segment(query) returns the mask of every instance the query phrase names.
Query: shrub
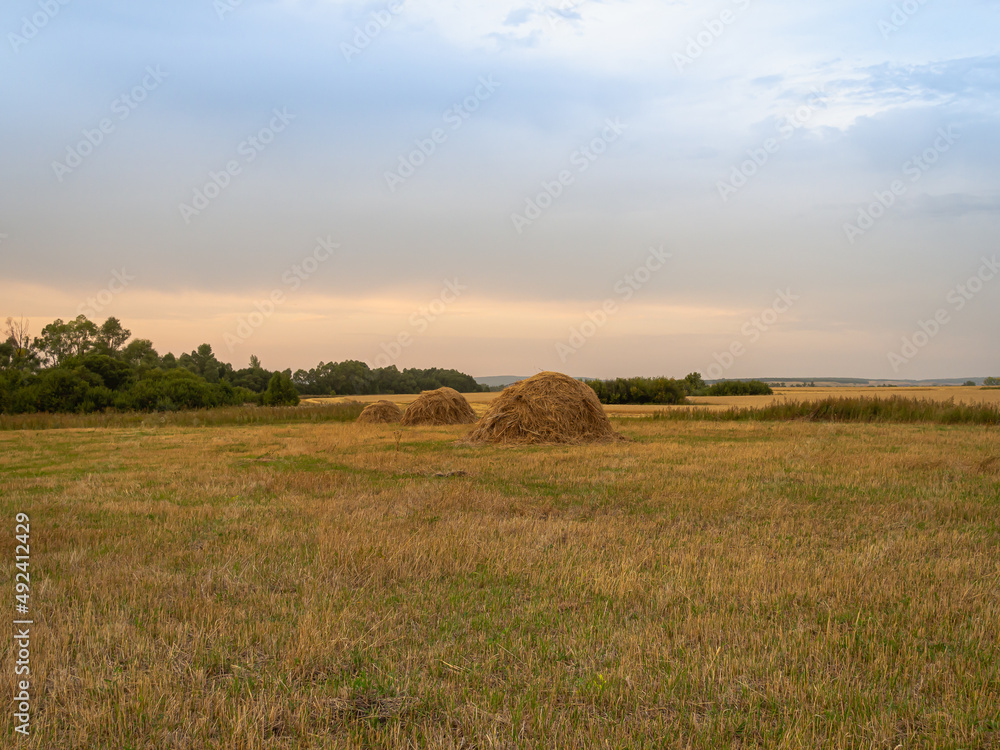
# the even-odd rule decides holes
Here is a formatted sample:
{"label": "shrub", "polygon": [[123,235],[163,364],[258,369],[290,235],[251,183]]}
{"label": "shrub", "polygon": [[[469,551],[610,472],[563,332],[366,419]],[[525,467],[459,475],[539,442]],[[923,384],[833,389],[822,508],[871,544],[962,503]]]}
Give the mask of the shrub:
{"label": "shrub", "polygon": [[120,409],[146,411],[173,411],[183,409],[195,409],[242,403],[245,399],[243,389],[236,389],[226,382],[211,384],[198,375],[182,368],[177,368],[166,371],[156,369],[148,372],[115,399],[115,406]]}
{"label": "shrub", "polygon": [[734,381],[723,381],[715,384],[708,388],[704,395],[713,396],[736,396],[759,395],[773,395],[773,390],[769,385],[758,380],[744,381],[732,380]]}
{"label": "shrub", "polygon": [[686,403],[687,389],[684,382],[669,378],[620,378],[613,380],[592,380],[586,382],[595,392],[602,404],[656,404],[669,405]]}
{"label": "shrub", "polygon": [[33,385],[29,387],[24,395],[32,398],[22,405],[33,402],[34,410],[52,412],[86,412],[105,409],[112,404],[113,392],[106,387],[100,376],[82,367],[71,369],[60,367],[44,372]]}
{"label": "shrub", "polygon": [[300,401],[299,394],[292,383],[289,375],[285,373],[274,373],[269,382],[268,386],[261,399],[261,403],[266,406],[298,405]]}

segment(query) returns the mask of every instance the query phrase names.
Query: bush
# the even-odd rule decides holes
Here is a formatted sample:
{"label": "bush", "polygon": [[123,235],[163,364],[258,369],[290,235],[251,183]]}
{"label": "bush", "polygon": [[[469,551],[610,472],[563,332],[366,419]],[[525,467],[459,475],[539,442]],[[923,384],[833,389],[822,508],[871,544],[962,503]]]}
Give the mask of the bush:
{"label": "bush", "polygon": [[198,375],[182,368],[165,371],[158,369],[147,372],[134,384],[115,399],[115,406],[120,409],[146,411],[174,411],[184,409],[195,409],[238,404],[245,400],[245,389],[237,389],[225,382],[211,384]]}
{"label": "bush", "polygon": [[652,404],[669,405],[686,403],[687,389],[684,382],[669,378],[634,378],[610,380],[594,380],[586,382],[595,392],[602,404]]}
{"label": "bush", "polygon": [[113,392],[105,386],[100,376],[82,367],[71,369],[57,368],[44,372],[34,386],[28,386],[37,411],[87,412],[101,410],[111,405],[113,398]]}
{"label": "bush", "polygon": [[750,381],[724,381],[714,384],[705,391],[705,395],[712,396],[736,396],[759,395],[773,395],[773,389],[767,384],[757,380]]}
{"label": "bush", "polygon": [[289,405],[294,406],[299,404],[300,400],[298,393],[291,381],[290,376],[284,373],[274,373],[269,382],[268,386],[261,399],[261,403],[266,406],[278,406]]}
{"label": "bush", "polygon": [[78,365],[99,376],[106,387],[112,390],[118,390],[126,386],[133,377],[133,368],[123,361],[104,354],[90,353],[83,357],[67,359],[68,366]]}

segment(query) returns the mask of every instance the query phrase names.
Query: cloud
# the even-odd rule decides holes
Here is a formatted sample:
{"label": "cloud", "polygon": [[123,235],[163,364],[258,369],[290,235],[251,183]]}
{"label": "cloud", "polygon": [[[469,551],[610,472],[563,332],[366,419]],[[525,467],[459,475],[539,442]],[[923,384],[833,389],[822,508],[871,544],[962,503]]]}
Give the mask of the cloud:
{"label": "cloud", "polygon": [[535,9],[527,8],[520,8],[518,9],[512,10],[504,21],[504,26],[519,26],[528,22],[536,13]]}
{"label": "cloud", "polygon": [[[668,272],[642,290],[651,340],[679,340],[671,309],[753,309],[781,282],[807,290],[797,322],[821,337],[856,329],[878,342],[880,326],[908,327],[936,282],[969,255],[975,257],[996,237],[1000,60],[984,3],[930,4],[887,42],[877,30],[885,8],[854,0],[816,8],[793,2],[753,3],[682,72],[671,57],[735,3],[625,1],[467,4],[452,0],[410,0],[348,61],[342,51],[388,4],[380,2],[244,2],[221,21],[207,0],[171,8],[130,3],[72,4],[29,46],[7,59],[0,97],[18,103],[16,114],[0,121],[5,180],[0,181],[0,216],[6,281],[72,290],[103,284],[110,269],[126,265],[166,301],[186,290],[230,301],[269,285],[321,235],[332,234],[345,248],[336,265],[314,279],[316,299],[418,297],[449,274],[460,273],[491,310],[519,304],[534,325],[554,309],[571,316],[600,296],[653,245],[665,244],[676,254]],[[949,126],[961,133],[959,141],[865,239],[864,248],[845,247],[841,226]],[[111,101],[134,86],[148,64],[161,64],[171,77],[62,184],[53,177],[51,164],[110,112]],[[627,134],[587,167],[523,236],[512,231],[509,217],[559,174],[611,116],[628,124]],[[287,107],[297,118],[188,226],[176,210],[237,154],[240,143],[265,126],[273,108]],[[715,186],[773,137],[781,144],[732,200],[722,202]],[[384,177],[438,129],[448,134],[399,190],[389,191]],[[480,76],[493,76],[502,86],[454,129],[443,115],[475,92]],[[811,102],[816,105],[785,139],[780,128]],[[705,335],[732,335],[716,315]],[[627,334],[640,341],[641,325]]]}
{"label": "cloud", "polygon": [[974,195],[963,193],[951,193],[942,195],[923,194],[915,197],[907,208],[909,214],[931,217],[938,219],[955,219],[971,214],[996,214],[1000,217],[1000,194],[984,195]]}

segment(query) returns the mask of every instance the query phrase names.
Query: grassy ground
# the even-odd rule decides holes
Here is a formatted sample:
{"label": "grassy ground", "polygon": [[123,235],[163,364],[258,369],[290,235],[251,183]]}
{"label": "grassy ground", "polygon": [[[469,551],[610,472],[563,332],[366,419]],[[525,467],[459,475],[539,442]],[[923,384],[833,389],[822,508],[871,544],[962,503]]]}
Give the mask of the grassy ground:
{"label": "grassy ground", "polygon": [[[0,432],[0,569],[13,582],[14,514],[31,515],[34,731],[24,748],[355,748],[359,747],[720,748],[995,748],[1000,746],[1000,439],[997,428],[923,425],[675,422],[631,418],[616,423],[634,442],[593,447],[490,449],[455,444],[466,428],[365,427],[336,421],[211,425],[145,423],[115,428]],[[0,694],[14,695],[12,643],[1,640]],[[0,737],[13,738],[10,711],[0,713]]]}
{"label": "grassy ground", "polygon": [[[690,403],[702,409],[723,411],[733,408],[759,408],[767,406],[830,399],[888,398],[896,397],[963,404],[982,404],[1000,407],[1000,388],[986,387],[795,387],[791,388],[775,388],[773,396],[690,397]],[[417,394],[394,394],[389,395],[316,397],[306,397],[305,401],[314,405],[343,403],[353,401],[367,403],[382,399],[390,400],[404,407],[417,398]],[[690,407],[654,405],[613,405],[604,407],[609,414],[636,416],[651,414],[659,411],[682,410]],[[487,409],[490,402],[498,396],[498,392],[464,394],[477,412],[481,414]]]}

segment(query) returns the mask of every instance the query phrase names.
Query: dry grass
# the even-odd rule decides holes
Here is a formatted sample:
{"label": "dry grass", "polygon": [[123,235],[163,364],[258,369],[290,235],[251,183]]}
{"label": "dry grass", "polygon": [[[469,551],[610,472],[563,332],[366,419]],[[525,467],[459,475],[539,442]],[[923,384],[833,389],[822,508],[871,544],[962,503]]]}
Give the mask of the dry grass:
{"label": "dry grass", "polygon": [[774,388],[775,394],[770,396],[693,397],[689,399],[692,403],[709,407],[758,406],[787,402],[819,401],[829,398],[889,398],[895,396],[912,399],[930,399],[945,402],[953,400],[961,404],[989,404],[1000,405],[1000,390],[978,387],[942,387],[812,387]]}
{"label": "dry grass", "polygon": [[562,373],[543,372],[508,387],[495,399],[468,438],[472,444],[576,444],[590,442],[606,442],[619,439],[592,388]]}
{"label": "dry grass", "polygon": [[447,386],[433,390],[425,391],[411,403],[407,407],[401,419],[401,424],[408,426],[427,425],[437,426],[446,425],[471,424],[476,422],[477,416],[466,399],[457,391]]}
{"label": "dry grass", "polygon": [[[10,526],[0,540],[0,569],[13,581],[13,515],[31,513],[35,733],[23,748],[583,748],[996,748],[1000,743],[1000,434],[994,429],[964,426],[620,421],[617,426],[635,441],[592,446],[476,448],[455,444],[465,427],[413,428],[397,438],[383,427],[335,423],[0,432],[0,507]],[[0,645],[0,694],[13,695],[12,643]],[[10,710],[0,713],[0,736],[12,738]]]}
{"label": "dry grass", "polygon": [[[860,387],[818,387],[814,388],[776,388],[774,396],[708,397],[689,397],[689,401],[701,408],[716,410],[724,410],[735,406],[757,408],[775,403],[813,401],[829,398],[886,398],[894,396],[974,404],[979,403],[1000,405],[1000,388],[968,387],[906,387],[882,388]],[[306,397],[303,402],[313,405],[357,402],[370,403],[384,399],[389,400],[404,408],[419,396],[410,394],[326,397]],[[691,407],[683,406],[643,405],[605,405],[605,412],[613,416],[641,416],[664,410],[686,409]],[[478,414],[484,413],[490,403],[499,396],[500,392],[462,394]]]}

